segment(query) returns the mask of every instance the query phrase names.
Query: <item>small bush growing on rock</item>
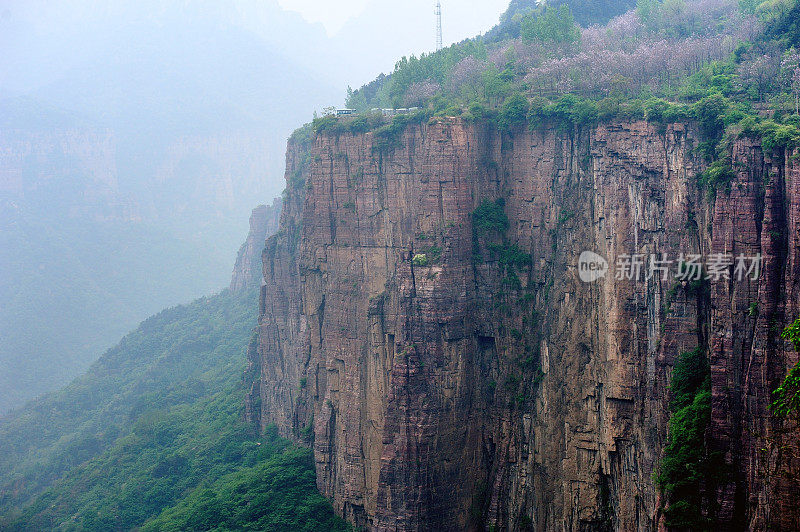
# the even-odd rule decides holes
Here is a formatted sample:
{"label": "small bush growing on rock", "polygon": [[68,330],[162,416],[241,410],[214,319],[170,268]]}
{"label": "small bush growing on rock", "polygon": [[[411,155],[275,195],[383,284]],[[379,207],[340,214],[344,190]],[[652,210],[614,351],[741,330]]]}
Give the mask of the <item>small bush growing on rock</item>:
{"label": "small bush growing on rock", "polygon": [[[781,386],[774,391],[775,399],[771,406],[772,410],[776,416],[786,418],[793,418],[800,421],[800,362],[790,369]],[[800,352],[800,318],[783,330],[782,337],[792,343],[796,350]]]}
{"label": "small bush growing on rock", "polygon": [[485,199],[473,212],[473,224],[476,229],[483,230],[493,230],[502,232],[508,229],[509,225],[509,220],[504,210],[505,202],[504,198],[499,198],[493,202]]}

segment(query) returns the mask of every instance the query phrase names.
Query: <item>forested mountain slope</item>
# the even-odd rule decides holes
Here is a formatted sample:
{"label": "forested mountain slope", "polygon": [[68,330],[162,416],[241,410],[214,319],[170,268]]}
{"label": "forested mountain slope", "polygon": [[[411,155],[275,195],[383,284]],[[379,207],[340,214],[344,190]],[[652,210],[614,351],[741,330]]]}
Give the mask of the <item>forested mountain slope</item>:
{"label": "forested mountain slope", "polygon": [[[242,422],[246,355],[256,318],[255,291],[250,288],[220,294],[164,311],[147,320],[103,356],[88,372],[63,390],[44,396],[0,421],[0,528],[11,530],[104,530],[136,528],[177,503],[159,522],[172,523],[180,529],[200,529],[214,524],[234,529],[249,527],[317,530],[342,528],[316,490],[310,453],[293,448],[271,432],[259,436],[251,425]],[[208,487],[221,494],[235,483],[237,497],[253,495],[246,509],[233,498],[218,501],[208,497]],[[187,504],[194,509],[190,514],[181,511]],[[233,503],[230,512],[220,511]]]}

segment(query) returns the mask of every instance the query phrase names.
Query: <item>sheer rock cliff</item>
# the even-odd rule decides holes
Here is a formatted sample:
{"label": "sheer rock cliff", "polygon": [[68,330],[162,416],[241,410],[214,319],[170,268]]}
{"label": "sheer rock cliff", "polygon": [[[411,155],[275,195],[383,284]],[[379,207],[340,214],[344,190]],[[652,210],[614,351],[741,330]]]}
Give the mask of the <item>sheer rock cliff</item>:
{"label": "sheer rock cliff", "polygon": [[266,238],[277,232],[280,218],[282,199],[277,197],[270,206],[260,205],[252,211],[249,221],[249,231],[246,241],[240,248],[232,275],[230,286],[230,290],[240,290],[253,286],[259,286],[263,278],[262,273],[261,254]]}
{"label": "sheer rock cliff", "polygon": [[[655,530],[662,527],[662,501],[654,480],[667,438],[670,373],[678,354],[701,346],[709,352],[712,369],[712,420],[707,437],[710,448],[722,451],[730,472],[715,491],[712,513],[730,529],[788,527],[799,521],[797,429],[777,421],[768,412],[771,392],[797,357],[779,333],[800,311],[800,164],[788,154],[763,153],[757,141],[737,140],[731,149],[735,175],[729,187],[709,194],[696,179],[706,165],[695,149],[702,140],[692,125],[655,126],[644,122],[617,122],[566,131],[555,127],[501,133],[485,125],[453,118],[407,127],[392,147],[377,142],[374,134],[321,134],[290,142],[287,153],[287,189],[278,233],[267,240],[264,253],[258,342],[251,357],[260,368],[248,417],[314,448],[319,490],[354,524],[376,530],[607,530]],[[617,279],[616,261],[632,254],[669,258],[676,269],[680,255],[763,255],[759,280],[720,277],[695,285],[659,275]],[[593,283],[579,280],[578,257],[588,249],[609,260],[609,273]]]}

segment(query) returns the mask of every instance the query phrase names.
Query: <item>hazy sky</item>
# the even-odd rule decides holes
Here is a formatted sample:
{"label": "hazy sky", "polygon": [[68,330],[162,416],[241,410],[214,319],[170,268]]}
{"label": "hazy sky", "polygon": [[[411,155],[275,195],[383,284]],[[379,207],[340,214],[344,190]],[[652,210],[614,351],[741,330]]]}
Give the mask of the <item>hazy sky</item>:
{"label": "hazy sky", "polygon": [[323,24],[329,35],[335,34],[345,23],[350,18],[361,13],[371,0],[341,0],[333,2],[329,0],[277,0],[284,9],[295,11],[301,14],[306,20],[310,22]]}
{"label": "hazy sky", "polygon": [[[24,0],[0,0],[0,91],[25,92],[28,88],[49,84],[77,65],[83,64],[108,48],[107,43],[117,40],[120,26],[164,24],[166,19],[182,9],[191,14],[193,21],[217,21],[221,26],[232,25],[247,29],[309,70],[323,75],[329,84],[342,87],[342,94],[348,85],[356,87],[371,80],[381,72],[391,72],[396,61],[403,56],[433,51],[435,46],[435,0],[216,0],[204,0],[138,0],[135,4],[124,0]],[[444,45],[448,45],[487,31],[496,24],[511,0],[442,0]],[[278,6],[293,15],[288,18],[277,13]],[[303,19],[315,27],[304,27]]]}
{"label": "hazy sky", "polygon": [[[489,29],[507,7],[510,0],[442,0],[443,16],[443,30],[445,43],[456,42],[483,32]],[[362,13],[372,0],[277,0],[284,9],[298,12],[309,22],[322,24],[330,36],[336,34],[348,20]],[[420,21],[429,20],[433,29],[435,0],[430,0],[430,13],[419,13]],[[408,2],[397,2],[398,9],[408,8]]]}

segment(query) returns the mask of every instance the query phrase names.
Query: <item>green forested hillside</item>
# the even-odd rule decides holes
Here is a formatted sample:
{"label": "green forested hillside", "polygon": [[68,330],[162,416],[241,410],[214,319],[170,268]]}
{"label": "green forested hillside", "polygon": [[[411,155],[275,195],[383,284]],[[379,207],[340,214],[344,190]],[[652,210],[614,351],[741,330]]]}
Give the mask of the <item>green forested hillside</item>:
{"label": "green forested hillside", "polygon": [[293,447],[269,430],[263,437],[242,421],[244,357],[256,322],[255,290],[223,293],[164,311],[146,321],[102,357],[87,373],[62,391],[41,398],[0,421],[0,528],[4,530],[125,530],[139,527],[169,508],[149,529],[241,529],[245,522],[261,523],[260,529],[302,529],[303,525],[327,530],[344,527],[316,490],[311,452]]}
{"label": "green forested hillside", "polygon": [[[565,6],[571,10],[575,17],[576,22],[585,27],[595,24],[604,24],[614,17],[622,14],[636,6],[636,0],[595,0],[591,1],[581,0],[548,0],[547,5],[556,7]],[[512,0],[508,8],[502,17],[501,23],[489,36],[493,38],[504,35],[509,26],[513,26],[513,18],[518,17],[523,17],[526,13],[539,7],[542,2],[535,0]]]}
{"label": "green forested hillside", "polygon": [[705,149],[710,159],[715,159],[717,144],[724,134],[763,137],[770,147],[800,144],[797,107],[800,100],[799,2],[795,0],[697,0],[637,0],[635,8],[608,21],[605,26],[580,27],[575,11],[587,2],[564,2],[533,6],[531,2],[514,2],[495,29],[485,36],[458,43],[434,53],[400,58],[392,73],[348,93],[348,106],[366,115],[375,107],[418,107],[429,116],[460,116],[469,121],[484,121],[508,131],[527,124],[530,128],[553,125],[568,129],[615,118],[640,119],[662,123],[692,119],[703,123],[709,142]]}

